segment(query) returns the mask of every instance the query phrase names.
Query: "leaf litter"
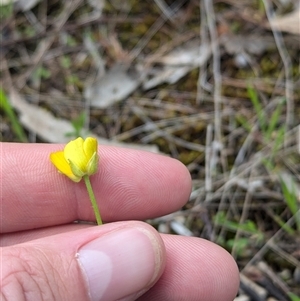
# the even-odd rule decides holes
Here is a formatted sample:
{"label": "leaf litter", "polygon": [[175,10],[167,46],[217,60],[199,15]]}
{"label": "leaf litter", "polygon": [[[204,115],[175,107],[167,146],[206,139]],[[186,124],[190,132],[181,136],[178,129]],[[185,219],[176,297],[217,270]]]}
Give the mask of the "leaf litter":
{"label": "leaf litter", "polygon": [[[299,295],[300,245],[298,228],[299,220],[300,128],[299,55],[299,7],[292,1],[233,1],[156,1],[152,3],[128,0],[119,5],[114,1],[89,1],[77,0],[67,3],[52,1],[36,1],[32,8],[15,10],[1,20],[2,49],[1,62],[2,86],[32,142],[63,143],[70,139],[66,135],[72,131],[74,122],[83,112],[86,117],[81,131],[97,137],[100,144],[113,144],[161,152],[181,160],[188,167],[193,179],[193,189],[189,202],[179,212],[148,221],[162,232],[201,237],[217,242],[231,252],[240,267],[242,282],[237,300],[293,300],[294,296]],[[16,141],[9,119],[1,110],[1,141]]]}

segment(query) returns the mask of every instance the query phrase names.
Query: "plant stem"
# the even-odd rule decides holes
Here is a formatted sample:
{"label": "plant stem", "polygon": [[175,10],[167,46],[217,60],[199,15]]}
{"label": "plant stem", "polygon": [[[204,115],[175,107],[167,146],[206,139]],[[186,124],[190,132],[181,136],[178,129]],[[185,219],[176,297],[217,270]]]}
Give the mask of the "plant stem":
{"label": "plant stem", "polygon": [[98,225],[102,225],[103,223],[100,214],[99,210],[95,197],[91,184],[90,180],[88,175],[87,175],[83,176],[83,177],[89,196],[90,200],[92,204],[93,209],[95,214],[96,220]]}

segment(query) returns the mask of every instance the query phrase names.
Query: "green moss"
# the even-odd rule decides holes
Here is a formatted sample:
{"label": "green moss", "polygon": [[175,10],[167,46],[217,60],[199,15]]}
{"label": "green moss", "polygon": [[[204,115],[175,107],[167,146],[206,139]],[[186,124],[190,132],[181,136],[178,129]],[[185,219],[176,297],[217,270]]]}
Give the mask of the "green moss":
{"label": "green moss", "polygon": [[200,156],[202,156],[205,154],[195,151],[183,151],[179,154],[179,158],[178,158],[183,164],[187,165],[191,163]]}

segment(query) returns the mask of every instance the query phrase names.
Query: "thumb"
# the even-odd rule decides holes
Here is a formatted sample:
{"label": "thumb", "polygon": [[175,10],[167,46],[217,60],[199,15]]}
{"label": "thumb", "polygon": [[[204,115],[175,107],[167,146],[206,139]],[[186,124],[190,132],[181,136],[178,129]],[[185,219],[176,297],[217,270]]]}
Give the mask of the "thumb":
{"label": "thumb", "polygon": [[121,222],[92,227],[56,235],[9,247],[1,248],[1,275],[0,284],[1,290],[0,299],[5,301],[24,300],[36,301],[41,300],[83,301],[116,300],[135,300],[153,286],[163,272],[165,261],[165,251],[163,243],[158,233],[150,226],[141,222]]}

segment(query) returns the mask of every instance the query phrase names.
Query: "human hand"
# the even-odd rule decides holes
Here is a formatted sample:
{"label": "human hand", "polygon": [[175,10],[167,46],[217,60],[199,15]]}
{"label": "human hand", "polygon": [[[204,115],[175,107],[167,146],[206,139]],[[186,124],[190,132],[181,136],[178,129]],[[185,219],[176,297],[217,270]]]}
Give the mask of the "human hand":
{"label": "human hand", "polygon": [[120,300],[207,301],[230,301],[235,297],[239,283],[238,272],[235,262],[227,252],[218,246],[204,239],[159,234],[150,226],[142,222],[128,220],[142,220],[170,213],[182,207],[187,200],[191,189],[191,182],[189,173],[181,163],[173,159],[141,151],[101,146],[99,171],[91,179],[103,220],[110,223],[100,226],[73,223],[74,220],[94,221],[94,214],[83,182],[76,184],[58,173],[49,160],[49,153],[63,148],[63,146],[39,144],[16,144],[2,143],[0,147],[2,168],[0,176],[1,190],[1,233],[0,244],[1,248],[0,299],[6,301],[29,300],[68,300],[77,301]]}

